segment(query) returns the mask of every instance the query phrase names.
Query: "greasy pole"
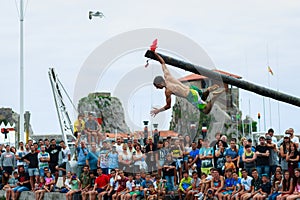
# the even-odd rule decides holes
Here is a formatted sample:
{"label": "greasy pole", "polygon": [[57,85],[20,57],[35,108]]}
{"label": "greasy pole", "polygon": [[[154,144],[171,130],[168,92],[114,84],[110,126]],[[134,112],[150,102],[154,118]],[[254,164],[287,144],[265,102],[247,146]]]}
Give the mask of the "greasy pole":
{"label": "greasy pole", "polygon": [[[218,73],[200,66],[189,63],[158,53],[164,60],[166,64],[197,74],[205,76],[237,87],[251,92],[283,102],[296,106],[300,107],[300,98],[296,97],[280,92],[261,86],[251,83],[247,81],[241,80],[233,77]],[[157,60],[156,56],[154,55],[153,51],[148,50],[145,55],[145,57]]]}

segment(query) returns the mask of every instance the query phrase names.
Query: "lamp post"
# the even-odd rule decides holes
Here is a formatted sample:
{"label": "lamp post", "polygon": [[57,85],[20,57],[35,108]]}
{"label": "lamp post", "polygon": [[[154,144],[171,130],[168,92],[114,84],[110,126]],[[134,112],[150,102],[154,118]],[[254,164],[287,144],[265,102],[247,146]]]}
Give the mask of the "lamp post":
{"label": "lamp post", "polygon": [[20,0],[20,110],[19,127],[19,131],[18,129],[19,135],[19,140],[21,141],[25,141],[26,139],[24,132],[24,44],[23,37],[24,33],[23,31],[24,13],[24,9],[23,0]]}

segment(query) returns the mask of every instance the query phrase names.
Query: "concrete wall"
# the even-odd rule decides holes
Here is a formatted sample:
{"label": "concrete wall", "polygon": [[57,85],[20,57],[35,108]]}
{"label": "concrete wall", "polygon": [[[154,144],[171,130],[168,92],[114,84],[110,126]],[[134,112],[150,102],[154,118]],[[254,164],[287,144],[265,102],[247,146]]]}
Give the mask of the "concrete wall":
{"label": "concrete wall", "polygon": [[[65,194],[57,192],[51,192],[49,193],[45,193],[44,198],[44,200],[65,200],[66,198],[65,199]],[[20,197],[19,200],[34,200],[35,198],[35,196],[33,192],[25,191],[27,192],[22,192]],[[0,199],[3,196],[5,196],[5,191],[1,190],[0,191]]]}

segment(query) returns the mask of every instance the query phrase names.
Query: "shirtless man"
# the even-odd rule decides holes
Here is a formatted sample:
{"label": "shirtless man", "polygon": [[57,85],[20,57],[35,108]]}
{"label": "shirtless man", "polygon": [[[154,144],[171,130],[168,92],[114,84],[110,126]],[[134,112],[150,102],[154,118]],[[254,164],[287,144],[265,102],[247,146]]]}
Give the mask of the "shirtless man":
{"label": "shirtless man", "polygon": [[224,90],[222,90],[217,92],[213,92],[213,96],[210,101],[206,102],[206,100],[210,92],[217,90],[220,87],[216,84],[203,91],[195,86],[191,85],[190,87],[185,85],[171,75],[171,74],[166,66],[165,62],[161,56],[160,57],[155,51],[154,53],[158,60],[162,64],[162,68],[164,75],[164,79],[161,75],[154,78],[153,84],[157,89],[161,89],[165,88],[166,104],[163,108],[155,108],[149,113],[153,116],[156,116],[160,112],[170,109],[171,105],[171,95],[173,94],[179,97],[186,98],[188,101],[205,114],[209,113],[214,103],[217,98]]}

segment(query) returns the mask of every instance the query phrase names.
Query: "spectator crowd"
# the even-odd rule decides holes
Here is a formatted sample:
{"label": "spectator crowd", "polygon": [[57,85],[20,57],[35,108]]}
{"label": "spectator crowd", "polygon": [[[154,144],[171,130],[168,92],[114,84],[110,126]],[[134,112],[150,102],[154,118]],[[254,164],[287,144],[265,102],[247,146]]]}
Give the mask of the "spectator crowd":
{"label": "spectator crowd", "polygon": [[[290,200],[300,198],[300,192],[299,145],[299,138],[295,136],[292,128],[286,130],[284,137],[278,141],[274,136],[274,130],[270,129],[265,135],[260,136],[256,145],[252,143],[251,139],[243,138],[239,141],[235,138],[227,139],[226,135],[217,132],[213,141],[206,139],[192,140],[188,134],[184,135],[180,134],[175,138],[168,137],[160,141],[159,134],[153,134],[152,138],[145,127],[144,137],[137,137],[130,135],[126,138],[118,137],[114,140],[105,138],[98,122],[94,119],[92,114],[85,123],[80,115],[74,125],[76,135],[75,150],[76,170],[72,170],[67,167],[68,163],[71,159],[71,151],[64,141],[60,141],[44,139],[37,142],[30,140],[25,144],[19,142],[17,149],[8,145],[0,145],[1,156],[0,161],[0,167],[2,172],[1,181],[1,189],[5,190],[7,200],[11,199],[17,200],[23,191],[31,191],[35,193],[36,200],[41,200],[47,192],[58,191],[65,194],[67,200],[75,199],[90,200],[96,199],[129,200],[141,199],[150,200],[167,198],[192,200],[203,199],[210,200],[212,199],[241,200],[285,199]],[[57,183],[58,179],[62,179],[63,185],[59,187]]]}

